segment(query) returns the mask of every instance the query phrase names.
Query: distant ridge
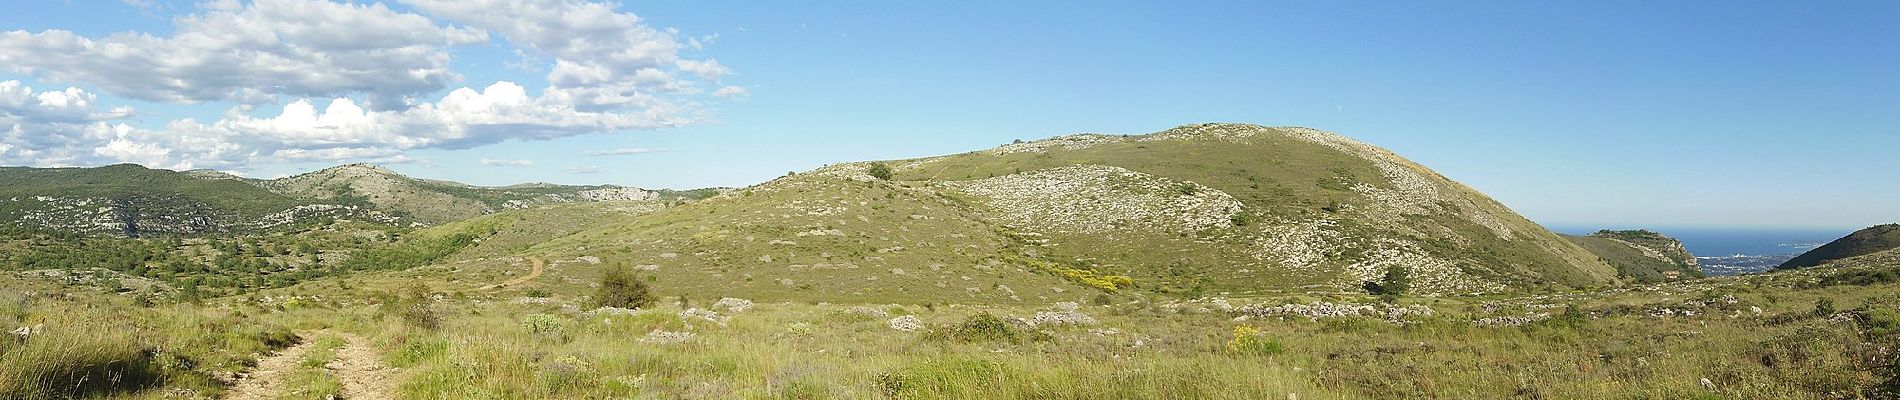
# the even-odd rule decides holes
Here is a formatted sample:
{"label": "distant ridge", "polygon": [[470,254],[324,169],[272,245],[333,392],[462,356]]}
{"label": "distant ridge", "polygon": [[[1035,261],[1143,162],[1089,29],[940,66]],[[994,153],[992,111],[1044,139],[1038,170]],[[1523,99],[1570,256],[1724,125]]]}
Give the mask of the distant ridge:
{"label": "distant ridge", "polygon": [[1900,248],[1900,224],[1885,224],[1874,226],[1857,231],[1795,257],[1777,267],[1779,269],[1790,269],[1810,267],[1824,264],[1830,261],[1875,253]]}
{"label": "distant ridge", "polygon": [[132,236],[155,235],[200,235],[257,231],[339,219],[407,227],[435,225],[503,211],[545,204],[627,200],[690,200],[717,194],[717,190],[651,190],[609,185],[576,186],[534,183],[502,187],[483,187],[447,181],[411,178],[380,166],[361,163],[342,165],[280,179],[250,179],[212,170],[176,171],[124,164],[85,168],[0,167],[0,182],[6,182],[0,197],[0,227],[47,230],[71,233]]}

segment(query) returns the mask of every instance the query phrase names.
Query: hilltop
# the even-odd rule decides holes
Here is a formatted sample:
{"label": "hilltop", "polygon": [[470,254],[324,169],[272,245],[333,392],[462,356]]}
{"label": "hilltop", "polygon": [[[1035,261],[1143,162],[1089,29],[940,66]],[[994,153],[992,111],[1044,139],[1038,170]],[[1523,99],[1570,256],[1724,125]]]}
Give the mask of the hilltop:
{"label": "hilltop", "polygon": [[713,195],[717,190],[649,190],[617,186],[573,186],[544,184],[486,187],[412,178],[369,164],[351,164],[275,180],[248,179],[210,170],[176,171],[146,168],[132,163],[92,168],[0,167],[0,181],[7,182],[5,197],[0,197],[0,227],[78,234],[127,236],[158,235],[194,236],[259,232],[337,220],[368,222],[393,227],[420,227],[452,222],[506,210],[526,208],[541,204],[628,200],[680,201]]}
{"label": "hilltop", "polygon": [[415,222],[431,225],[463,220],[504,210],[521,209],[540,204],[627,200],[673,200],[703,197],[713,192],[704,190],[690,191],[652,190],[609,185],[589,186],[558,185],[541,183],[512,185],[500,187],[482,187],[446,181],[411,178],[381,167],[367,164],[350,164],[281,179],[253,182],[258,186],[287,196],[345,203],[365,204],[408,217]]}
{"label": "hilltop", "polygon": [[[1099,294],[1138,292],[1184,296],[1359,291],[1392,270],[1408,271],[1417,294],[1450,295],[1609,285],[1619,281],[1617,270],[1584,249],[1527,220],[1480,193],[1382,149],[1314,129],[1202,123],[1144,135],[1072,135],[941,157],[836,164],[613,223],[567,220],[581,230],[521,250],[568,265],[627,265],[655,278],[662,290],[704,296],[741,295],[765,299],[839,301],[1045,302],[1083,300]],[[581,287],[551,279],[546,285],[580,291]],[[592,268],[571,269],[582,281]]]}
{"label": "hilltop", "polygon": [[1830,261],[1877,253],[1893,249],[1900,248],[1900,224],[1885,224],[1874,226],[1857,231],[1795,257],[1777,267],[1779,269],[1789,269],[1809,267],[1825,264]]}
{"label": "hilltop", "polygon": [[1700,277],[1704,275],[1695,256],[1688,252],[1680,241],[1656,232],[1645,230],[1601,230],[1588,235],[1562,235],[1567,239],[1576,243],[1601,258],[1607,263],[1617,268],[1619,274],[1632,280],[1646,283]]}

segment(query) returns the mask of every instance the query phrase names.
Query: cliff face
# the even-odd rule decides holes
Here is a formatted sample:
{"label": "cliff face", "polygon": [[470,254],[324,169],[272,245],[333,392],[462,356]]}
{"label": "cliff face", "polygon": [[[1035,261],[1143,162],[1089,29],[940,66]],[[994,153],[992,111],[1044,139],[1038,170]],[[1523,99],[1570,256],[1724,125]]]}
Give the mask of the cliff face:
{"label": "cliff face", "polygon": [[1900,224],[1884,224],[1863,229],[1802,254],[1782,264],[1778,269],[1793,269],[1820,265],[1831,261],[1880,252],[1900,248]]}
{"label": "cliff face", "polygon": [[1586,236],[1566,235],[1566,238],[1590,251],[1617,269],[1621,277],[1640,282],[1655,282],[1703,276],[1698,260],[1683,245],[1679,240],[1649,230],[1602,230]]}

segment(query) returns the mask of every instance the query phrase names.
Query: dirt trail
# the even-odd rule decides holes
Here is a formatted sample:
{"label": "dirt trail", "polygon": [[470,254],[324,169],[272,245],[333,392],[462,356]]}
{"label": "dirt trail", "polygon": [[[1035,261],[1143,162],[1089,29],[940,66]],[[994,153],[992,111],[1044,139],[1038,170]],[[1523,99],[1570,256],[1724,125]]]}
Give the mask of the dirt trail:
{"label": "dirt trail", "polygon": [[384,365],[376,352],[369,347],[364,339],[344,333],[342,337],[349,341],[348,345],[338,350],[334,359],[325,367],[332,371],[343,385],[343,398],[357,400],[375,399],[380,400],[395,398],[394,375],[395,370]]}
{"label": "dirt trail", "polygon": [[516,285],[530,281],[539,277],[545,272],[545,263],[542,259],[529,257],[532,264],[532,270],[528,275],[508,280],[498,284],[489,285],[480,288],[477,290],[487,290]]}
{"label": "dirt trail", "polygon": [[284,380],[299,367],[305,355],[318,341],[318,337],[331,336],[343,338],[348,342],[336,351],[334,358],[325,367],[343,384],[342,399],[394,399],[394,370],[383,365],[375,351],[369,348],[365,340],[354,335],[325,331],[302,334],[303,342],[261,360],[256,368],[236,384],[226,397],[227,400],[265,400],[277,398],[291,389]]}
{"label": "dirt trail", "polygon": [[258,400],[273,399],[283,392],[285,375],[295,370],[306,353],[314,346],[317,341],[307,336],[299,344],[282,350],[268,357],[259,360],[257,367],[242,378],[225,397],[228,400]]}

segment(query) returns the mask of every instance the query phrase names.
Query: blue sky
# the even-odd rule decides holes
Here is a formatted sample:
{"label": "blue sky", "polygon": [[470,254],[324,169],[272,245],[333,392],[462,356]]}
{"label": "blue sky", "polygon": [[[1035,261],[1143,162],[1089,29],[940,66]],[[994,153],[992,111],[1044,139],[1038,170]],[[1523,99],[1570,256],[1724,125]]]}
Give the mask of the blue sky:
{"label": "blue sky", "polygon": [[[1855,227],[1900,220],[1900,128],[1900,27],[1890,23],[1900,6],[1889,2],[1770,3],[1714,2],[1471,2],[1453,3],[1313,2],[1070,3],[962,2],[947,4],[892,2],[781,4],[669,1],[616,4],[610,11],[639,20],[625,25],[632,44],[672,43],[674,53],[610,60],[582,43],[533,37],[522,26],[559,29],[563,19],[499,19],[439,2],[391,0],[387,14],[423,18],[439,31],[413,39],[418,46],[438,45],[446,63],[388,56],[392,73],[342,77],[376,81],[422,66],[449,71],[446,79],[395,79],[371,91],[324,79],[293,88],[185,73],[151,79],[205,79],[206,91],[47,71],[65,61],[46,61],[49,38],[20,36],[56,29],[101,42],[122,31],[167,38],[182,30],[175,18],[265,7],[161,1],[141,6],[112,1],[34,2],[0,16],[0,31],[19,31],[0,44],[0,77],[41,93],[75,87],[97,98],[84,124],[135,128],[118,159],[193,163],[265,178],[354,161],[383,162],[405,174],[483,184],[541,181],[665,187],[742,186],[832,162],[938,155],[1075,132],[1144,133],[1201,121],[1313,126],[1383,146],[1491,195],[1534,220],[1552,225],[1636,227]],[[301,97],[321,111],[337,96],[379,112],[405,95],[415,104],[444,105],[449,92],[467,87],[486,99],[497,81],[516,84],[539,106],[548,87],[650,93],[673,112],[654,113],[648,103],[609,104],[604,96],[520,112],[539,138],[471,127],[459,137],[431,136],[428,121],[456,119],[449,111],[382,118],[414,128],[365,128],[349,145],[280,123],[216,124],[242,102],[223,89],[254,90],[269,96],[247,112],[252,119],[270,118]],[[0,151],[0,164],[85,165],[111,161],[94,150],[21,156]],[[618,71],[615,77],[550,84],[555,59]],[[223,135],[239,152],[198,155],[172,135]],[[389,41],[285,31],[281,40],[336,44],[337,49]],[[671,80],[638,80],[628,70],[650,63]],[[487,7],[558,8],[532,0],[489,0]],[[548,114],[577,106],[599,112],[577,116]],[[712,72],[691,68],[679,60],[718,63]],[[137,110],[131,118],[107,114],[115,105]],[[202,97],[188,101],[149,100],[179,95]],[[179,130],[173,122],[186,117],[199,123]],[[270,0],[278,8],[312,0]],[[618,148],[631,155],[586,156]]]}

